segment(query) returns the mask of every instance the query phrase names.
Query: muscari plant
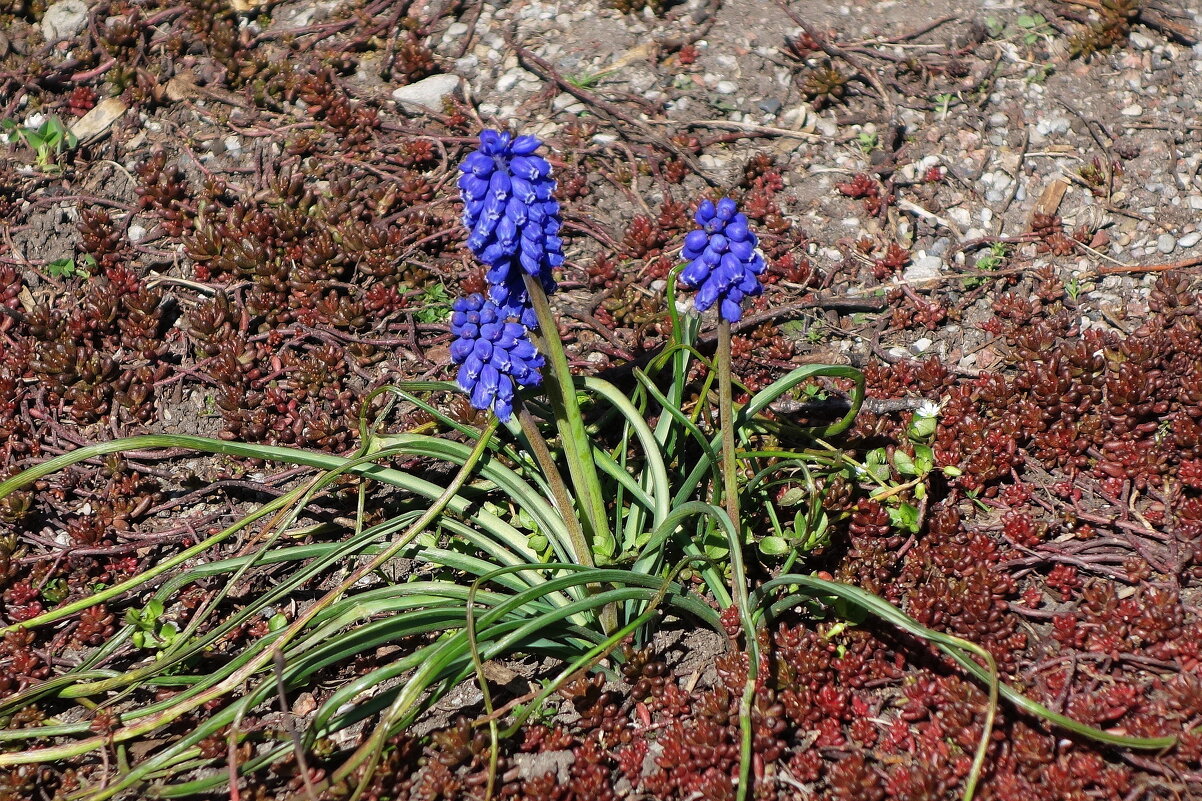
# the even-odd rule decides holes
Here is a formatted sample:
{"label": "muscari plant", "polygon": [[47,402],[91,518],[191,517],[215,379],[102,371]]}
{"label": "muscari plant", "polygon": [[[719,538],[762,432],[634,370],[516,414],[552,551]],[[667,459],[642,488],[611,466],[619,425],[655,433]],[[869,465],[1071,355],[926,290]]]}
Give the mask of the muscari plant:
{"label": "muscari plant", "polygon": [[[864,377],[850,366],[802,366],[736,405],[730,335],[746,297],[759,294],[764,262],[754,234],[733,200],[701,201],[674,275],[695,293],[695,310],[717,309],[718,339],[712,360],[698,346],[702,317],[678,311],[672,281],[665,292],[672,333],[663,349],[633,373],[633,388],[625,392],[602,378],[571,375],[547,294],[555,290],[552,270],[564,261],[551,169],[536,138],[486,130],[460,168],[468,246],[487,267],[488,293],[456,300],[450,322],[456,380],[382,387],[365,398],[364,410],[384,401],[373,421],[361,414],[359,450],[347,456],[181,435],[138,436],[81,448],[0,482],[0,498],[74,463],[125,450],[174,447],[313,467],[314,476],[231,526],[127,579],[23,622],[24,629],[53,625],[100,603],[139,593],[157,621],[191,584],[217,588],[180,629],[147,645],[145,611],[128,613],[124,627],[75,666],[0,701],[0,716],[49,698],[89,707],[116,705],[132,690],[154,688],[157,701],[126,709],[107,732],[50,717],[39,726],[0,732],[0,767],[67,759],[156,736],[203,707],[205,713],[107,783],[79,794],[100,801],[151,782],[161,797],[186,797],[227,789],[232,776],[247,775],[295,753],[309,794],[327,788],[355,798],[362,792],[388,742],[458,683],[475,678],[483,691],[484,711],[475,722],[492,736],[488,796],[493,792],[499,739],[513,734],[550,694],[585,669],[608,669],[627,637],[645,642],[656,619],[669,612],[724,632],[722,609],[738,621],[750,666],[740,705],[740,800],[751,790],[752,706],[760,661],[755,630],[803,601],[816,616],[857,608],[933,644],[990,690],[987,723],[962,794],[970,799],[981,772],[998,697],[1081,736],[1133,748],[1165,748],[1173,738],[1132,739],[1066,719],[1001,683],[992,656],[972,643],[924,627],[885,601],[861,589],[794,570],[825,523],[815,474],[873,475],[871,470],[828,443],[851,425],[864,397]],[[240,725],[276,699],[310,685],[325,669],[394,642],[406,645],[398,657],[343,683],[322,702],[296,740],[283,736],[226,765],[199,746],[209,737],[227,738],[231,761],[248,733]],[[483,661],[514,652],[557,657],[564,668],[522,704],[493,708]],[[847,380],[852,386],[847,414],[828,426],[801,428],[766,413],[775,400],[821,378]],[[305,507],[352,478],[359,479],[356,523],[333,538],[293,545]],[[748,536],[741,506],[787,478],[809,488],[808,509],[789,530],[769,514],[771,531]],[[360,743],[319,780],[304,770],[305,756],[318,741],[365,720],[375,720]],[[792,546],[777,577],[752,590],[743,566],[749,541],[768,537]],[[389,408],[401,400],[428,414],[441,433],[383,432]],[[230,589],[263,568],[275,571],[268,588],[224,619],[217,615]],[[487,421],[471,426],[444,413],[432,399],[463,391]],[[216,647],[236,628],[270,616],[269,632],[220,659]],[[397,490],[391,516],[368,527],[363,521],[377,484]],[[389,464],[415,458],[456,468],[443,484]],[[298,590],[334,585],[287,621],[276,610]],[[197,560],[258,525],[241,556]],[[399,579],[383,578],[380,570],[400,556],[426,567]],[[129,662],[138,645],[152,653]],[[704,379],[690,379],[700,363]]]}

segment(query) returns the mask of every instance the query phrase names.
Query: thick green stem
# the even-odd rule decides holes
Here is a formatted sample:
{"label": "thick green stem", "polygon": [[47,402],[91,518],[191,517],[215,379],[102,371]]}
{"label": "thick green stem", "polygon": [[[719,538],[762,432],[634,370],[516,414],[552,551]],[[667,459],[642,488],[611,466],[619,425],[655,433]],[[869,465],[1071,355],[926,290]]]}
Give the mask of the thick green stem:
{"label": "thick green stem", "polygon": [[542,352],[548,361],[553,380],[548,396],[551,403],[570,475],[577,494],[577,500],[594,553],[611,558],[615,551],[615,542],[608,525],[605,505],[597,472],[592,456],[592,445],[585,428],[577,400],[575,386],[553,314],[542,286],[532,276],[525,274],[525,285],[540,325],[537,338]]}
{"label": "thick green stem", "polygon": [[547,445],[532,416],[524,406],[519,406],[517,410],[518,420],[530,448],[543,471],[564,521],[578,562],[588,567],[595,567],[591,546],[585,538],[580,522],[573,509],[573,502]]}
{"label": "thick green stem", "polygon": [[731,327],[728,321],[722,320],[719,324],[716,363],[719,385],[719,420],[722,442],[722,471],[724,484],[723,493],[724,505],[734,527],[739,543],[742,544],[737,478],[736,449],[732,391]]}
{"label": "thick green stem", "polygon": [[718,341],[715,365],[719,383],[719,418],[722,446],[723,502],[732,526],[733,534],[730,544],[732,597],[739,612],[745,635],[748,660],[748,673],[739,707],[740,733],[740,779],[736,799],[743,801],[749,797],[752,778],[752,706],[758,677],[759,657],[754,625],[752,619],[742,556],[743,538],[741,531],[737,476],[736,444],[733,407],[731,326],[727,320],[721,320],[718,329]]}

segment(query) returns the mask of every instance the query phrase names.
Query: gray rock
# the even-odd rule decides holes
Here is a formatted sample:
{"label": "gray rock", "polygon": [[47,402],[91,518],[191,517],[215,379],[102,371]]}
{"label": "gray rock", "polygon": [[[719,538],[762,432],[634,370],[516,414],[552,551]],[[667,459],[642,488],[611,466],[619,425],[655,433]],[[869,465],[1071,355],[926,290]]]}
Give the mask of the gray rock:
{"label": "gray rock", "polygon": [[47,7],[41,22],[42,31],[46,41],[51,43],[72,38],[82,31],[87,23],[88,8],[83,0],[61,0]]}
{"label": "gray rock", "polygon": [[392,94],[393,99],[402,105],[434,111],[438,111],[442,109],[444,99],[455,92],[460,83],[460,79],[457,75],[443,74],[438,74],[412,84],[400,87],[394,90]]}
{"label": "gray rock", "polygon": [[1132,45],[1141,50],[1149,50],[1153,48],[1156,42],[1153,38],[1139,31],[1131,31],[1128,35],[1128,39]]}
{"label": "gray rock", "polygon": [[720,94],[728,95],[736,93],[738,90],[738,85],[732,81],[719,81],[715,87],[716,91]]}
{"label": "gray rock", "polygon": [[1166,254],[1171,253],[1177,246],[1177,242],[1176,238],[1169,234],[1165,233],[1160,235],[1157,240],[1156,246],[1159,251]]}
{"label": "gray rock", "polygon": [[902,279],[911,284],[920,286],[940,280],[942,271],[943,261],[939,256],[930,255],[920,250],[903,273]]}
{"label": "gray rock", "polygon": [[767,114],[774,115],[780,111],[783,105],[781,100],[774,98],[766,98],[757,103],[758,108]]}
{"label": "gray rock", "polygon": [[584,104],[578,101],[576,97],[567,92],[563,92],[556,96],[552,102],[553,109],[558,112],[576,113],[580,113],[586,110]]}
{"label": "gray rock", "polygon": [[947,237],[940,237],[935,241],[927,251],[930,256],[942,257],[948,251],[951,246],[952,242],[951,238]]}
{"label": "gray rock", "polygon": [[516,71],[510,71],[500,76],[496,83],[496,90],[499,92],[509,92],[518,82],[520,77]]}
{"label": "gray rock", "polygon": [[1178,246],[1184,249],[1190,248],[1197,244],[1202,238],[1202,232],[1193,232],[1180,237],[1177,242]]}

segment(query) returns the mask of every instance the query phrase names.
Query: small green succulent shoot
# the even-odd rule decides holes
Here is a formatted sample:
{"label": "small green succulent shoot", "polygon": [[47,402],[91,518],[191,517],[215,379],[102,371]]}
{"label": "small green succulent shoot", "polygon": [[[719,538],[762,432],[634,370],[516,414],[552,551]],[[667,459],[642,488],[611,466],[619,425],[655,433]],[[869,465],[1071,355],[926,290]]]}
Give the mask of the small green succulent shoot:
{"label": "small green succulent shoot", "polygon": [[63,123],[56,115],[43,120],[35,127],[31,125],[22,125],[11,119],[0,120],[0,130],[9,144],[23,143],[34,151],[36,168],[43,172],[57,172],[62,169],[57,160],[64,152],[74,149],[78,144],[78,139]]}
{"label": "small green succulent shoot", "polygon": [[158,650],[169,647],[174,641],[178,633],[178,628],[172,623],[161,620],[165,610],[164,604],[159,599],[151,599],[144,608],[127,610],[124,617],[124,624],[134,627],[131,639],[136,648]]}

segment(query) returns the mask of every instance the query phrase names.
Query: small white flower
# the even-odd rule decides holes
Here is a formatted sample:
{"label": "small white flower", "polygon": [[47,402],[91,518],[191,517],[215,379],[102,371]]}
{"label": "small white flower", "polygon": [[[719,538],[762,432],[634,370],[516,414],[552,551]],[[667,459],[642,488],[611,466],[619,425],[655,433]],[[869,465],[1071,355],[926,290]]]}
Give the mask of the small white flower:
{"label": "small white flower", "polygon": [[916,416],[934,419],[938,417],[942,409],[942,403],[938,403],[925,399],[915,412]]}

